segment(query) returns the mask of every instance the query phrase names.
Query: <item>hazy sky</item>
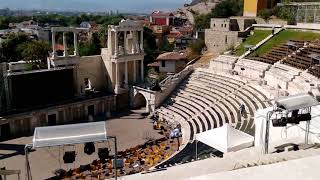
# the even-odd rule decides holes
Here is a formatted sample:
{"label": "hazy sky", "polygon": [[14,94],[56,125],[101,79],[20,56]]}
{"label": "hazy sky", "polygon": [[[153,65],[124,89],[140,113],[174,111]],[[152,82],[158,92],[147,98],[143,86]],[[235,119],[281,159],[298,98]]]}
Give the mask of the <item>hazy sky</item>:
{"label": "hazy sky", "polygon": [[0,0],[0,8],[21,9],[35,9],[58,10],[67,10],[90,11],[99,11],[114,10],[118,10],[124,12],[149,12],[153,10],[174,10],[178,8],[178,7],[182,7],[184,3],[192,1],[190,0]]}

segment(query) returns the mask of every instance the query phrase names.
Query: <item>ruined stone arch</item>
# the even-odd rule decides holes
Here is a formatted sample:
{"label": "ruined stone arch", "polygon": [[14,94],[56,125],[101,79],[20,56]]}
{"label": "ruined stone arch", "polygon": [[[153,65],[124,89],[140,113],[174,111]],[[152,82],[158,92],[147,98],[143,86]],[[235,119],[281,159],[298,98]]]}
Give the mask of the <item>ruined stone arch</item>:
{"label": "ruined stone arch", "polygon": [[133,98],[132,107],[133,109],[137,109],[146,108],[146,112],[148,109],[148,103],[147,98],[143,95],[145,94],[140,93],[136,93],[138,94],[135,94]]}

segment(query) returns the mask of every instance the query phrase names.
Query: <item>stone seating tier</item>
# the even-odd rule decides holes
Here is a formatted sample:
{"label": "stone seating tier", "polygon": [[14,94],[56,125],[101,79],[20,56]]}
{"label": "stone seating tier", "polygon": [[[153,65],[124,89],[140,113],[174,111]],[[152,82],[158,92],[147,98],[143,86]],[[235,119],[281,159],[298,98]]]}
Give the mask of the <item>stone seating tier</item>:
{"label": "stone seating tier", "polygon": [[[253,87],[248,85],[237,76],[229,75],[222,72],[218,73],[214,73],[209,70],[203,69],[197,69],[179,87],[165,103],[162,107],[157,110],[162,115],[165,120],[174,121],[184,122],[185,131],[188,131],[188,137],[184,136],[187,140],[193,141],[195,134],[221,126],[226,123],[229,123],[241,130],[245,132],[252,133],[254,128],[254,124],[253,119],[255,111],[260,108],[264,108],[269,104],[264,101],[268,98],[263,93]],[[239,108],[241,104],[245,105],[247,112],[245,116],[240,116]]]}

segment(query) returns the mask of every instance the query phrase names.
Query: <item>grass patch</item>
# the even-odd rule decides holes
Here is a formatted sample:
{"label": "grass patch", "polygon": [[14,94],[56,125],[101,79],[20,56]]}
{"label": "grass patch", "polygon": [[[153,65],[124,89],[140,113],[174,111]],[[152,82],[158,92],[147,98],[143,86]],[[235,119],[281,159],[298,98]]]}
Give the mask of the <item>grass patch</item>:
{"label": "grass patch", "polygon": [[270,40],[263,45],[254,52],[254,54],[260,56],[266,53],[274,47],[282,43],[284,43],[290,40],[298,40],[309,41],[313,41],[317,39],[320,39],[320,33],[306,32],[302,31],[288,30],[284,30],[275,36]]}
{"label": "grass patch", "polygon": [[238,57],[239,56],[245,53],[245,51],[246,51],[244,46],[247,45],[255,45],[257,44],[271,34],[271,30],[254,30],[254,34],[250,36],[241,44],[236,48],[235,53]]}

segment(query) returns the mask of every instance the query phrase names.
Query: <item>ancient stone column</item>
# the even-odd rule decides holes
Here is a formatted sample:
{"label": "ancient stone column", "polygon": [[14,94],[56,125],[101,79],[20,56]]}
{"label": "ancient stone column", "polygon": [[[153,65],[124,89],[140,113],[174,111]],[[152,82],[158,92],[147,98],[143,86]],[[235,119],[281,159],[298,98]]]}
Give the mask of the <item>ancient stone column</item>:
{"label": "ancient stone column", "polygon": [[118,93],[120,89],[120,85],[119,70],[119,65],[116,61],[116,80],[115,89],[115,93]]}
{"label": "ancient stone column", "polygon": [[55,58],[56,56],[56,47],[55,44],[56,46],[55,37],[56,34],[53,30],[52,32],[52,58]]}
{"label": "ancient stone column", "polygon": [[144,47],[143,34],[143,30],[141,30],[140,33],[140,52],[143,53],[144,52],[144,48],[143,45]]}
{"label": "ancient stone column", "polygon": [[133,61],[133,73],[134,83],[136,83],[136,61]]}
{"label": "ancient stone column", "polygon": [[64,57],[68,57],[67,43],[67,41],[66,32],[63,32],[63,39],[64,53]]}
{"label": "ancient stone column", "polygon": [[126,60],[125,65],[125,84],[128,85],[128,63]]}
{"label": "ancient stone column", "polygon": [[115,38],[115,46],[114,44],[115,48],[115,52],[114,50],[115,53],[113,54],[116,56],[118,56],[118,38],[117,31],[114,32]]}
{"label": "ancient stone column", "polygon": [[75,56],[79,56],[78,41],[77,32],[73,32],[74,34],[74,54]]}
{"label": "ancient stone column", "polygon": [[124,45],[123,50],[124,48],[124,54],[127,54],[127,48],[128,44],[127,39],[127,31],[122,32],[124,33]]}
{"label": "ancient stone column", "polygon": [[132,44],[131,42],[132,46],[132,54],[135,54],[136,53],[135,40],[135,35],[134,31],[131,31],[132,39]]}
{"label": "ancient stone column", "polygon": [[143,83],[144,79],[144,63],[142,58],[141,63],[141,80]]}

